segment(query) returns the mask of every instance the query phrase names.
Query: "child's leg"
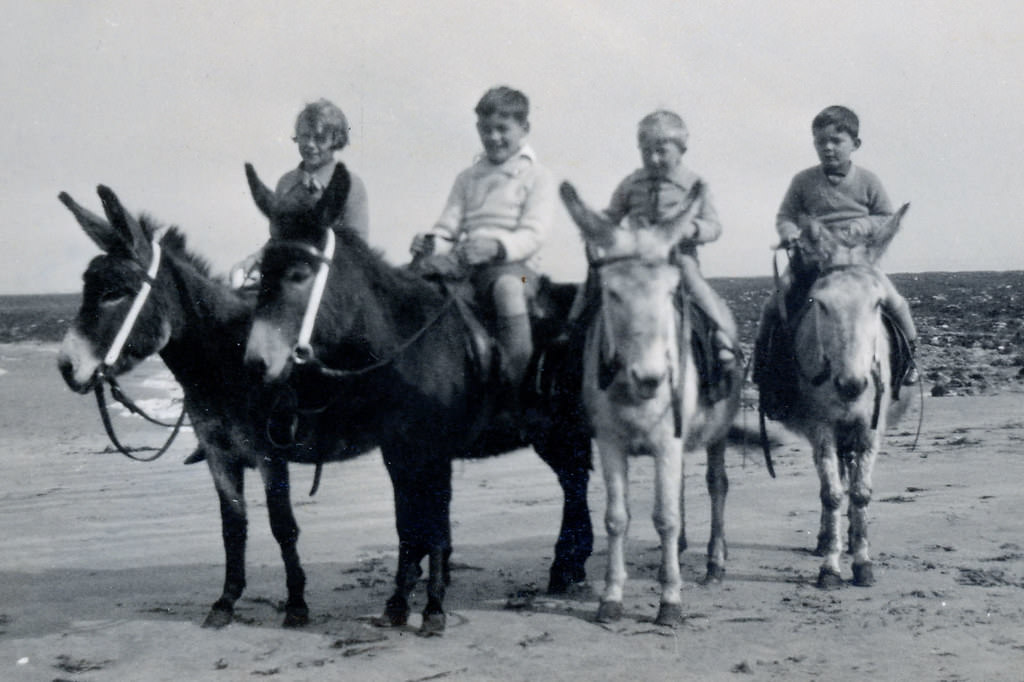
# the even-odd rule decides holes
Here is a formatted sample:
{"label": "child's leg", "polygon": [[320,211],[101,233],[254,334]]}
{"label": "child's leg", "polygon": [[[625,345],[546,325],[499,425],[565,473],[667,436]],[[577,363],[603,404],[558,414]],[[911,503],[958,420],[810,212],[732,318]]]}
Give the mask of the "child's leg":
{"label": "child's leg", "polygon": [[[719,345],[720,359],[734,359],[737,340],[737,330],[735,321],[724,301],[714,290],[701,275],[696,261],[690,257],[682,256],[679,261],[683,284],[692,297],[694,301],[708,316],[717,329],[715,336],[716,341]],[[729,354],[729,358],[723,357]]]}
{"label": "child's leg", "polygon": [[886,275],[880,272],[880,278],[886,290],[886,297],[883,304],[886,311],[894,322],[901,330],[906,337],[910,347],[910,359],[909,366],[901,381],[904,385],[914,385],[920,378],[913,359],[916,354],[916,341],[917,335],[916,326],[912,318],[909,305],[905,298],[899,293]]}
{"label": "child's leg", "polygon": [[492,291],[497,317],[497,335],[507,359],[506,370],[509,379],[516,383],[521,380],[529,363],[533,351],[531,327],[528,313],[525,288],[521,277],[513,274],[501,274],[494,282]]}
{"label": "child's leg", "polygon": [[906,336],[909,342],[913,345],[917,337],[916,326],[912,318],[908,302],[896,289],[885,273],[879,273],[882,282],[887,291],[887,295],[884,304],[887,311]]}

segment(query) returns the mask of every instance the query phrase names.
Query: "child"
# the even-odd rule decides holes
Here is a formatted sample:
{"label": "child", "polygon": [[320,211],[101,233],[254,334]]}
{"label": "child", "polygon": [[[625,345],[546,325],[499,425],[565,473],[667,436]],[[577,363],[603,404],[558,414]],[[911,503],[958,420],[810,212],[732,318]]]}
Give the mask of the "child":
{"label": "child", "polygon": [[434,251],[435,235],[453,244],[448,258],[468,266],[473,286],[482,301],[492,302],[497,316],[497,338],[503,349],[505,379],[514,387],[519,385],[534,350],[526,301],[536,285],[537,277],[530,264],[541,247],[554,211],[556,191],[553,175],[537,162],[535,153],[525,140],[530,129],[528,98],[519,91],[503,86],[487,90],[475,108],[477,129],[484,151],[476,162],[458,175],[439,219],[429,232],[416,235],[410,248],[414,255],[429,255]]}
{"label": "child", "polygon": [[[626,177],[614,191],[604,216],[615,225],[626,219],[630,229],[675,230],[675,221],[688,207],[684,202],[694,184],[700,180],[699,176],[684,165],[681,160],[687,149],[688,131],[681,117],[672,111],[658,110],[644,117],[638,125],[638,141],[643,166]],[[674,249],[672,257],[681,272],[681,293],[687,293],[712,324],[714,350],[719,367],[717,374],[720,380],[726,380],[736,361],[737,333],[735,323],[724,302],[701,275],[697,255],[697,246],[717,239],[723,231],[709,192],[705,189],[700,206],[691,225]],[[592,293],[578,297],[569,318],[575,320],[586,312],[579,310],[587,305],[583,300]],[[727,387],[717,386],[711,392],[712,401],[727,394]],[[595,279],[589,275],[586,288],[594,289]]]}
{"label": "child", "polygon": [[[830,106],[819,113],[812,122],[813,143],[821,164],[804,170],[794,177],[784,197],[776,219],[776,228],[780,237],[780,246],[791,244],[801,234],[801,223],[810,220],[817,221],[841,240],[847,242],[868,236],[886,224],[893,213],[889,199],[877,176],[865,169],[853,166],[850,156],[861,144],[859,137],[859,119],[853,111],[843,106]],[[817,273],[800,271],[795,262],[780,279],[780,290],[773,293],[763,309],[755,351],[754,382],[762,385],[770,360],[767,356],[769,337],[782,323],[778,307],[791,295],[791,290],[802,291],[809,287]],[[916,337],[916,330],[906,301],[895,289],[884,273],[879,273],[881,280],[888,290],[886,309],[893,321],[902,331],[913,348]],[[904,379],[904,383],[914,383],[917,377],[911,362],[911,369]],[[771,408],[771,396],[767,396]]]}
{"label": "child", "polygon": [[[349,142],[349,125],[342,110],[325,98],[304,106],[296,120],[294,137],[301,159],[298,166],[281,177],[275,188],[275,198],[300,206],[308,206],[316,202],[330,181],[338,162],[335,157]],[[337,226],[352,229],[364,239],[368,239],[368,200],[365,185],[358,176],[350,172],[351,186],[341,218]],[[245,281],[259,265],[262,250],[250,256],[232,269],[232,282]],[[273,233],[271,225],[271,237],[280,236]]]}

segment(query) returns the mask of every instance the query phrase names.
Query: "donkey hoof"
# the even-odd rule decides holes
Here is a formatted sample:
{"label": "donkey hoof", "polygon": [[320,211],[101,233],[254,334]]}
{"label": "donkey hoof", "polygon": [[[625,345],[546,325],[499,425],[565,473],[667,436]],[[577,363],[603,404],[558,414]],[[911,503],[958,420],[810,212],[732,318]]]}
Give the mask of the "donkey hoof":
{"label": "donkey hoof", "polygon": [[302,606],[300,607],[290,607],[286,608],[285,618],[282,624],[283,628],[296,628],[303,627],[309,624],[309,611],[307,607]]}
{"label": "donkey hoof", "polygon": [[612,623],[621,619],[624,612],[622,603],[618,601],[601,601],[596,616],[596,621],[600,623]]}
{"label": "donkey hoof", "polygon": [[384,626],[398,627],[406,625],[411,611],[407,603],[404,599],[397,598],[390,598],[387,602],[381,622]]}
{"label": "donkey hoof", "polygon": [[421,626],[417,634],[424,637],[440,636],[444,633],[446,626],[446,614],[442,612],[438,613],[424,614]]}
{"label": "donkey hoof", "polygon": [[869,561],[864,563],[853,565],[853,584],[857,586],[866,587],[873,585],[875,582],[872,565]]}
{"label": "donkey hoof", "polygon": [[656,625],[670,627],[674,627],[680,624],[683,620],[681,604],[663,603],[660,606],[655,622]]}
{"label": "donkey hoof", "polygon": [[819,575],[816,584],[818,588],[825,590],[833,590],[842,587],[843,582],[839,574],[831,569],[823,566],[819,571]]}
{"label": "donkey hoof", "polygon": [[718,564],[708,562],[707,567],[707,572],[702,584],[707,586],[714,585],[718,585],[723,582],[725,574],[725,567]]}
{"label": "donkey hoof", "polygon": [[219,629],[224,627],[231,623],[233,619],[233,610],[230,608],[225,608],[214,606],[207,615],[202,625],[203,628]]}

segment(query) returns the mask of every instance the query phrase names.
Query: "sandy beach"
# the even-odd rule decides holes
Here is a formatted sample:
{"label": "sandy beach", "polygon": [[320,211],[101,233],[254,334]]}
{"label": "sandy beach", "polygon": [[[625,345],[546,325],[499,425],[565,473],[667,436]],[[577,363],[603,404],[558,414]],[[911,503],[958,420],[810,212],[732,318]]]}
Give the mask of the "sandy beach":
{"label": "sandy beach", "polygon": [[[301,630],[281,629],[284,576],[255,474],[249,474],[249,583],[234,624],[215,632],[199,626],[220,589],[223,561],[216,499],[206,467],[181,465],[195,442],[186,432],[165,457],[149,465],[130,461],[110,450],[91,399],[73,394],[59,381],[53,344],[0,345],[3,454],[0,513],[0,678],[12,680],[403,680],[822,679],[1021,680],[1024,667],[1024,548],[1018,511],[1024,506],[1024,416],[1021,393],[924,399],[922,430],[917,438],[917,405],[890,433],[878,462],[869,523],[878,584],[824,592],[814,587],[819,560],[812,555],[819,512],[817,483],[807,444],[782,431],[774,432],[777,479],[768,477],[757,444],[731,448],[727,457],[731,488],[726,512],[730,557],[722,586],[701,587],[709,513],[701,456],[686,462],[688,550],[684,555],[684,623],[674,630],[655,626],[658,543],[651,521],[651,461],[635,460],[631,470],[632,520],[625,618],[612,626],[593,621],[604,571],[603,486],[596,471],[590,491],[597,550],[587,565],[590,585],[566,598],[543,594],[561,504],[555,477],[531,450],[455,466],[453,511],[454,571],[448,596],[449,628],[442,638],[416,636],[424,594],[415,592],[410,627],[384,630],[372,624],[391,590],[396,552],[390,485],[378,453],[326,468],[320,493],[308,498],[312,467],[293,467],[293,498],[302,532],[299,547],[307,573],[312,625]],[[162,364],[153,360],[132,374],[125,387],[155,409],[173,413],[176,405]],[[136,418],[118,418],[118,428],[132,444],[159,443],[163,434]],[[748,410],[740,416],[753,428],[756,415]]]}

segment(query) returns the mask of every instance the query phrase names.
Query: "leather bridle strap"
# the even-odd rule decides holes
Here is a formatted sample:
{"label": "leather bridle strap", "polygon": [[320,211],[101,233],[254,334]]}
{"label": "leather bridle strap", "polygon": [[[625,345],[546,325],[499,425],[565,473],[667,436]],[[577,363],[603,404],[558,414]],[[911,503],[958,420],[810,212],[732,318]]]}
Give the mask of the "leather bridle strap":
{"label": "leather bridle strap", "polygon": [[325,245],[320,255],[320,263],[312,287],[306,309],[304,313],[295,347],[293,351],[293,359],[296,363],[301,364],[311,359],[313,355],[311,341],[314,325],[326,285],[329,269],[333,258],[335,246],[335,236],[333,230],[327,229]]}
{"label": "leather bridle strap", "polygon": [[150,293],[161,262],[161,249],[155,237],[151,243],[152,259],[141,286],[135,297],[129,310],[103,361],[103,366],[108,367],[114,365],[119,357],[127,340]]}

